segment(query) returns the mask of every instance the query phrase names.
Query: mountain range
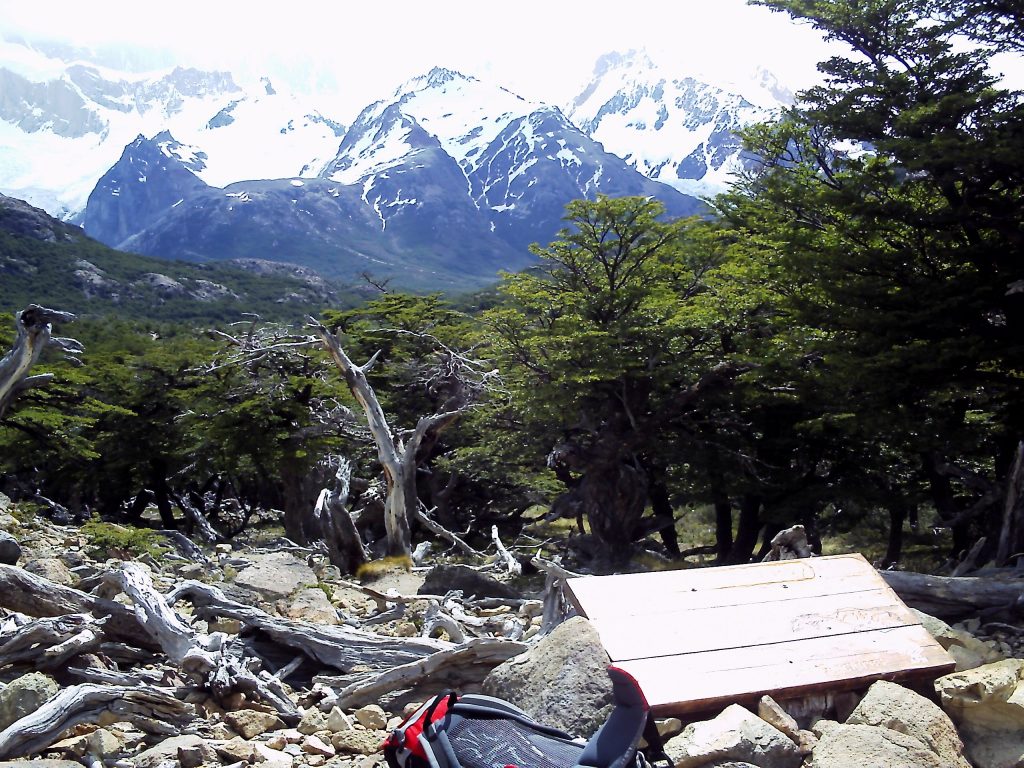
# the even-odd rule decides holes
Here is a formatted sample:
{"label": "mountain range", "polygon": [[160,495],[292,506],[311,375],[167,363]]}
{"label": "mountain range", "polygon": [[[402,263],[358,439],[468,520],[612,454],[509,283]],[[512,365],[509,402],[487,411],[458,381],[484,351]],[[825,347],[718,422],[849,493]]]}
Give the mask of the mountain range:
{"label": "mountain range", "polygon": [[87,234],[111,246],[144,254],[202,262],[252,257],[307,266],[331,277],[353,280],[363,273],[394,277],[395,284],[413,288],[459,290],[491,283],[500,269],[516,270],[532,264],[529,243],[549,241],[558,231],[566,202],[580,197],[642,195],[660,199],[671,217],[702,212],[698,195],[719,192],[731,174],[748,163],[734,132],[786,102],[785,92],[766,75],[744,95],[689,77],[671,77],[639,51],[602,57],[591,80],[567,108],[528,101],[499,86],[438,67],[365,108],[348,127],[342,125],[322,106],[286,93],[266,79],[240,87],[230,74],[178,68],[149,75],[129,74],[81,61],[69,62],[46,49],[11,42],[0,44],[0,191],[27,200],[68,221],[83,224]]}

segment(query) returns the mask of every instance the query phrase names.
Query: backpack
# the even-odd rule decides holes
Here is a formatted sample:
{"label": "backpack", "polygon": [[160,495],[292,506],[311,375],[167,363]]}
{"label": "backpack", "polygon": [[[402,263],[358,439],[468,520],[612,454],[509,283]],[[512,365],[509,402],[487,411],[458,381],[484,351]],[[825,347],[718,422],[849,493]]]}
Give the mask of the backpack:
{"label": "backpack", "polygon": [[504,700],[476,694],[459,695],[451,691],[436,696],[425,703],[388,736],[381,747],[390,768],[627,768],[647,766],[638,746],[642,735],[660,760],[664,757],[661,743],[646,701],[636,682],[628,673],[613,666],[607,669],[613,684],[614,708],[608,719],[588,742],[584,742],[556,728],[537,723],[519,708]]}

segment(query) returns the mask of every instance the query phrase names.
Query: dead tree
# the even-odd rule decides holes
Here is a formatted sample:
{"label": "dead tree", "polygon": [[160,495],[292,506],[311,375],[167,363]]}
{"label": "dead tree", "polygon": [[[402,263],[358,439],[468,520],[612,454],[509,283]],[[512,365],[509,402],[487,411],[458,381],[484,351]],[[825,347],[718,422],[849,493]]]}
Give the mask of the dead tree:
{"label": "dead tree", "polygon": [[327,548],[330,561],[344,573],[355,573],[359,567],[368,561],[368,555],[358,530],[346,506],[349,494],[351,471],[351,463],[342,457],[332,457],[329,463],[335,467],[333,487],[323,488],[316,504],[314,512],[321,527],[323,541]]}
{"label": "dead tree", "polygon": [[83,351],[81,344],[73,339],[52,336],[52,323],[57,322],[71,322],[76,318],[73,314],[32,304],[15,316],[17,335],[11,350],[0,361],[0,419],[4,415],[12,400],[21,392],[30,388],[46,384],[53,378],[53,374],[28,375],[31,368],[38,360],[44,348],[51,344],[60,348],[72,358]]}
{"label": "dead tree", "polygon": [[444,374],[435,378],[455,382],[441,409],[432,415],[421,417],[414,428],[403,433],[396,433],[388,422],[376,394],[367,379],[367,374],[377,360],[379,352],[375,354],[362,366],[357,365],[349,358],[337,336],[323,325],[313,321],[313,326],[342,374],[349,388],[364,412],[385,477],[386,491],[384,516],[388,551],[391,555],[409,556],[412,550],[409,517],[418,511],[419,499],[416,487],[417,469],[443,431],[457,420],[471,404],[476,394],[486,387],[486,382],[497,375],[497,371],[486,371],[482,362],[467,358],[433,339],[442,351]]}

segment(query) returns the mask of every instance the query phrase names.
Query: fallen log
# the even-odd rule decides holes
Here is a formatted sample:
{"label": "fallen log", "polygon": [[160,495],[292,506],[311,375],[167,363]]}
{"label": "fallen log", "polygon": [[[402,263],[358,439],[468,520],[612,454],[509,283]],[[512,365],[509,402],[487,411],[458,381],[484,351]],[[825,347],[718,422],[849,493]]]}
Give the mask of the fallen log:
{"label": "fallen log", "polygon": [[40,618],[11,632],[0,634],[0,668],[17,664],[29,664],[38,670],[48,670],[61,667],[75,656],[95,650],[102,644],[104,619],[98,620],[87,614],[73,614],[68,616]]}
{"label": "fallen log", "polygon": [[192,603],[197,616],[206,619],[217,617],[236,619],[248,628],[262,631],[277,644],[301,651],[317,663],[347,673],[358,666],[378,670],[412,662],[435,652],[451,648],[452,644],[434,639],[388,637],[341,626],[316,625],[272,616],[254,607],[230,600],[217,587],[191,580],[182,583],[167,596],[168,603],[182,598]]}
{"label": "fallen log", "polygon": [[[348,684],[338,692],[337,706],[343,709],[378,701],[383,695],[395,691],[420,686],[428,682],[433,686],[456,688],[469,682],[478,683],[497,665],[524,652],[528,648],[524,643],[498,638],[476,638],[450,649],[439,652],[410,663],[394,667],[354,683]],[[315,681],[330,687],[337,682],[336,678],[318,676]]]}
{"label": "fallen log", "polygon": [[142,627],[132,610],[112,600],[103,599],[51,581],[14,566],[0,565],[0,607],[36,617],[57,617],[66,615],[87,613],[97,617],[110,617],[104,625],[104,633],[108,638],[125,641],[130,645],[157,651],[159,646]]}
{"label": "fallen log", "polygon": [[185,724],[191,719],[194,710],[190,705],[178,700],[169,692],[153,687],[128,687],[82,684],[64,689],[38,709],[13,723],[0,733],[0,760],[39,753],[51,744],[67,729],[82,723],[103,722],[105,717],[128,720],[145,729],[151,728],[157,732],[166,733],[168,728]]}
{"label": "fallen log", "polygon": [[954,621],[981,614],[1007,613],[1024,618],[1024,579],[1018,577],[1009,579],[979,576],[965,577],[947,577],[900,571],[880,571],[881,576],[900,598],[910,606],[932,616],[948,621]]}

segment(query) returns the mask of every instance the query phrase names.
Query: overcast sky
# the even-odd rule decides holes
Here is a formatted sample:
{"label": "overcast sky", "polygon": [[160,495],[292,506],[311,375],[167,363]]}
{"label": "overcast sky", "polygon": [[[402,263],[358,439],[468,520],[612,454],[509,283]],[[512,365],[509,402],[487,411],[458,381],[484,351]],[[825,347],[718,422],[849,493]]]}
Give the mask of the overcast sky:
{"label": "overcast sky", "polygon": [[644,48],[660,60],[669,60],[686,74],[696,69],[736,77],[760,64],[773,71],[789,87],[805,87],[815,76],[815,64],[826,52],[817,34],[761,7],[747,7],[744,0],[520,0],[506,3],[466,0],[347,2],[340,0],[249,0],[177,0],[157,3],[152,0],[0,0],[0,30],[94,45],[115,44],[169,50],[181,64],[232,70],[246,76],[266,72],[295,90],[339,88],[346,109],[356,109],[388,93],[401,82],[438,64],[506,86],[524,97],[563,104],[586,83],[597,57],[609,51]]}
{"label": "overcast sky", "polygon": [[98,0],[0,0],[0,32],[50,37],[90,46],[117,44],[161,50],[183,65],[232,70],[243,77],[267,73],[279,83],[298,91],[338,91],[335,113],[348,120],[365,104],[388,95],[399,83],[439,65],[500,84],[527,98],[563,105],[586,84],[598,55],[644,47],[656,60],[669,62],[681,75],[705,73],[738,80],[759,64],[772,71],[793,91],[816,80],[815,64],[830,52],[812,28],[792,22],[787,15],[747,5],[744,0],[518,0],[501,4],[484,0],[383,0],[356,2],[341,0]]}

